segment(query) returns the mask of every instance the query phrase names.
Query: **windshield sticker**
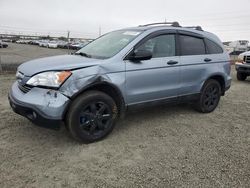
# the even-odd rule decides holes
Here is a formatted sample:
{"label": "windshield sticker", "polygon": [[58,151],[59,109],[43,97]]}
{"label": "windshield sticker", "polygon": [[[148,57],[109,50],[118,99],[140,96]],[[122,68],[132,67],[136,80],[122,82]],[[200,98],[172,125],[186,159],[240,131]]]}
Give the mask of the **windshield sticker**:
{"label": "windshield sticker", "polygon": [[130,35],[135,36],[139,34],[140,32],[131,31],[127,31],[122,34],[126,35]]}

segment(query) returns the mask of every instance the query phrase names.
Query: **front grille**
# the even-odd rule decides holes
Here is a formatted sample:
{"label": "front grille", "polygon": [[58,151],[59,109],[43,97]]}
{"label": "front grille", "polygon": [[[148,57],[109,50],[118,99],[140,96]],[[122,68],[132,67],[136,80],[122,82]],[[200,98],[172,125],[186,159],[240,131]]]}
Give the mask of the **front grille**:
{"label": "front grille", "polygon": [[26,85],[23,85],[19,83],[18,84],[18,88],[24,93],[26,93],[30,91],[31,89],[32,88]]}
{"label": "front grille", "polygon": [[250,56],[246,56],[245,55],[244,60],[246,63],[250,63]]}

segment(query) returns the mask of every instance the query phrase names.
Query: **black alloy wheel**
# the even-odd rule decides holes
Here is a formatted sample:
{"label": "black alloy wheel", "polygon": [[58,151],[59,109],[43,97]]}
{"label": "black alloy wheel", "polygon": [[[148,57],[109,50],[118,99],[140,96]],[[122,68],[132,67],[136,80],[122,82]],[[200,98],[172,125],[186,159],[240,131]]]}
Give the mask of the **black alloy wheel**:
{"label": "black alloy wheel", "polygon": [[211,79],[205,82],[201,92],[200,97],[196,104],[195,105],[196,110],[203,113],[209,113],[215,110],[219,103],[221,95],[221,87],[220,83],[216,80]]}
{"label": "black alloy wheel", "polygon": [[114,128],[118,113],[116,104],[112,98],[108,95],[100,91],[87,91],[76,98],[72,103],[68,111],[65,122],[66,126],[73,138],[85,143],[89,143],[94,142],[100,140],[108,135]]}
{"label": "black alloy wheel", "polygon": [[206,88],[204,97],[203,102],[205,104],[203,104],[206,109],[210,110],[214,109],[217,105],[219,101],[220,97],[220,89],[217,84],[211,84],[210,87],[208,87]]}
{"label": "black alloy wheel", "polygon": [[96,136],[102,135],[104,131],[112,126],[112,110],[108,105],[103,102],[99,101],[100,102],[92,102],[83,107],[83,109],[79,117],[79,125],[82,131],[88,134]]}

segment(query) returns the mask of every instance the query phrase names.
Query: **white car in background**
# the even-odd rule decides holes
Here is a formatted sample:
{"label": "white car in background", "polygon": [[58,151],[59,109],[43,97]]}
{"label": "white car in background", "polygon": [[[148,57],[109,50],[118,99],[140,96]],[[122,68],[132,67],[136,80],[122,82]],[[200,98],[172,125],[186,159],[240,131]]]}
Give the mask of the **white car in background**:
{"label": "white car in background", "polygon": [[235,66],[237,73],[237,78],[239,81],[243,81],[247,79],[250,75],[250,51],[245,51],[247,52],[242,53],[238,56],[239,62],[236,62]]}
{"label": "white car in background", "polygon": [[8,46],[8,44],[7,43],[2,41],[1,39],[0,41],[0,48],[7,48]]}
{"label": "white car in background", "polygon": [[239,54],[238,58],[240,61],[244,61],[245,56],[250,56],[250,51],[245,51],[247,52],[244,52],[240,54]]}
{"label": "white car in background", "polygon": [[75,43],[70,45],[70,49],[77,50],[81,49],[82,48],[89,43],[87,42],[77,42],[79,43]]}
{"label": "white car in background", "polygon": [[58,42],[56,41],[49,41],[48,44],[48,48],[58,48]]}
{"label": "white car in background", "polygon": [[42,47],[48,47],[48,42],[50,41],[43,40],[41,41],[39,41],[39,46]]}

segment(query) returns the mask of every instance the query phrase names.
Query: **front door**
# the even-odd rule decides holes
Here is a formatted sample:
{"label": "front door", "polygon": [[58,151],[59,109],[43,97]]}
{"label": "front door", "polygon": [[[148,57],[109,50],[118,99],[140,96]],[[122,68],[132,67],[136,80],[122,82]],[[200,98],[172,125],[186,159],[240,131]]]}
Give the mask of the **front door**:
{"label": "front door", "polygon": [[176,54],[176,34],[169,34],[165,33],[149,37],[137,47],[136,46],[135,50],[147,50],[152,52],[152,59],[138,62],[133,62],[129,60],[126,60],[126,98],[129,105],[152,101],[174,97],[176,97],[179,95],[180,83],[180,75],[179,58]]}

